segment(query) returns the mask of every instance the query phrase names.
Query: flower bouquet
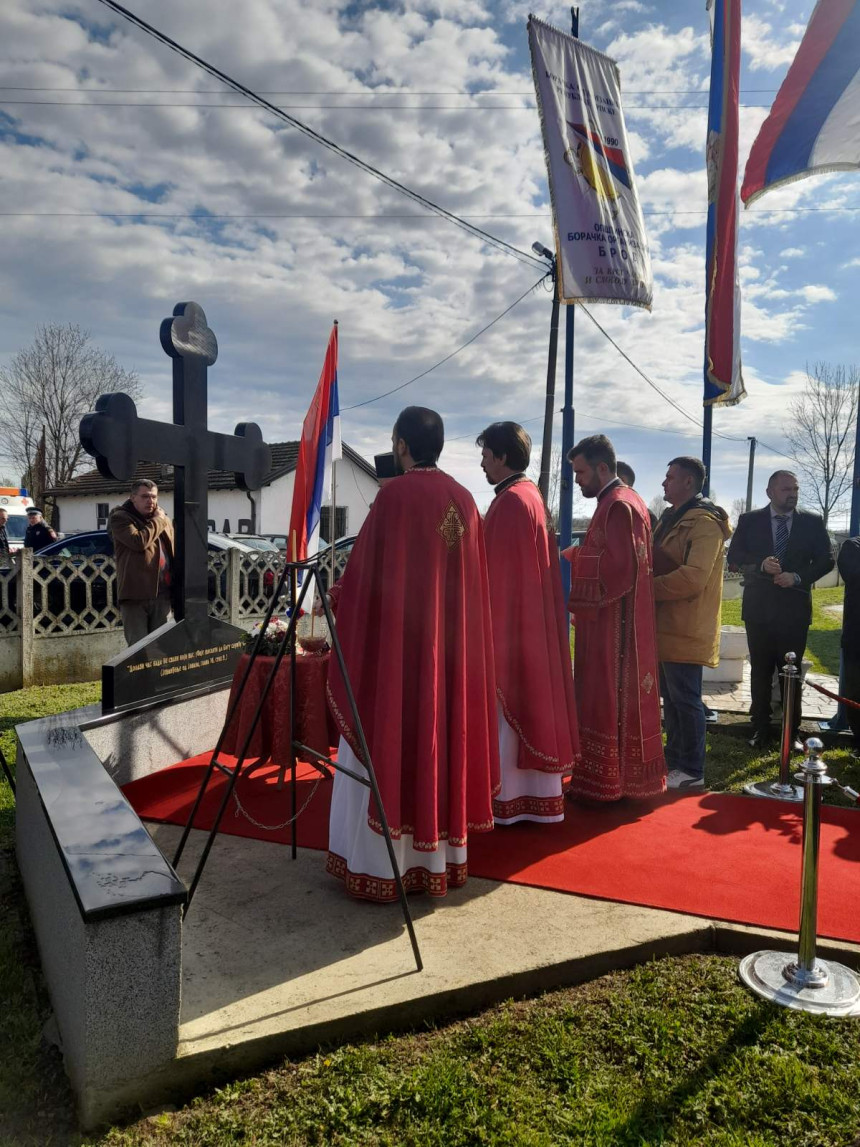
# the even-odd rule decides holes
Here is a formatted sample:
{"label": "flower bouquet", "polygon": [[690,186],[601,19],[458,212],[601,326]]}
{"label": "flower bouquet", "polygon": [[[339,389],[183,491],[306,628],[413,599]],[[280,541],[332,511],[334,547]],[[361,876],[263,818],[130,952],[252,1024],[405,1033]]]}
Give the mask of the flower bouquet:
{"label": "flower bouquet", "polygon": [[[289,620],[273,617],[265,628],[258,651],[261,656],[276,656],[288,632]],[[251,648],[261,631],[263,623],[259,622],[248,633],[246,640],[247,648]],[[301,611],[300,616],[305,612]]]}

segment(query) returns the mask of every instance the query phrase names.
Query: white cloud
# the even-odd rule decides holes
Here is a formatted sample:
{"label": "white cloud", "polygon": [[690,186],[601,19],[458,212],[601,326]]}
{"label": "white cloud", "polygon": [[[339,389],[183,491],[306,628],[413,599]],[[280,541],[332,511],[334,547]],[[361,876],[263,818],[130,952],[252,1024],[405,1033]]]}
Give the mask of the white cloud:
{"label": "white cloud", "polygon": [[[799,45],[798,26],[793,24],[786,30],[789,34],[775,32],[771,24],[752,13],[744,13],[743,25],[742,48],[749,58],[751,70],[770,71],[788,64],[793,60]],[[802,25],[799,30],[802,36]]]}
{"label": "white cloud", "polygon": [[779,252],[780,258],[797,258],[802,257],[806,253],[804,248],[798,247],[787,247]]}
{"label": "white cloud", "polygon": [[800,288],[799,292],[809,303],[824,302],[835,302],[838,296],[832,289],[824,285],[817,285],[809,284]]}

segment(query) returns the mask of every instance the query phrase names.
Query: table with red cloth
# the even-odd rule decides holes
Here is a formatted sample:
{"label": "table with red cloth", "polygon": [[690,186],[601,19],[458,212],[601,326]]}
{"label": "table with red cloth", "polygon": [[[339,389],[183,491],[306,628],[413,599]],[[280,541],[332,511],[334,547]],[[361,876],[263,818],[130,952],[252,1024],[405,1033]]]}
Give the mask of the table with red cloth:
{"label": "table with red cloth", "polygon": [[[327,709],[326,686],[330,653],[296,654],[296,672],[295,739],[320,753],[329,755],[330,747],[337,744],[337,731]],[[271,759],[274,764],[289,766],[291,762],[290,705],[290,658],[286,654],[280,664],[246,754],[247,758]],[[261,695],[275,660],[273,656],[258,656],[253,665],[238,708],[226,733],[222,749],[227,754],[238,755],[251,724]],[[248,654],[243,654],[235,671],[228,708],[229,712],[248,663]]]}

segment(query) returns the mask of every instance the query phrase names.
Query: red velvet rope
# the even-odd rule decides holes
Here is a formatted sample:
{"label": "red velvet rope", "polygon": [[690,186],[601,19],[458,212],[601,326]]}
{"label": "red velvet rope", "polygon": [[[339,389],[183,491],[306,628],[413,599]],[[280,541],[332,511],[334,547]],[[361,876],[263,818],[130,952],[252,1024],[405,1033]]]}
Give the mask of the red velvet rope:
{"label": "red velvet rope", "polygon": [[839,703],[855,708],[860,709],[860,703],[845,698],[813,682],[807,678],[804,684],[811,687],[820,693]]}

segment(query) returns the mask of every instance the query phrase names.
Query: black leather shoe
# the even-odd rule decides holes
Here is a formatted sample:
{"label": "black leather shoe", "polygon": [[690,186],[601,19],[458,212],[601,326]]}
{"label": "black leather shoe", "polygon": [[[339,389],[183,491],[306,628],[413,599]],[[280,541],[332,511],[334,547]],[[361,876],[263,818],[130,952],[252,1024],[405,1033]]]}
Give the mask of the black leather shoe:
{"label": "black leather shoe", "polygon": [[757,730],[749,740],[749,745],[762,751],[771,748],[773,744],[773,739],[769,731]]}

